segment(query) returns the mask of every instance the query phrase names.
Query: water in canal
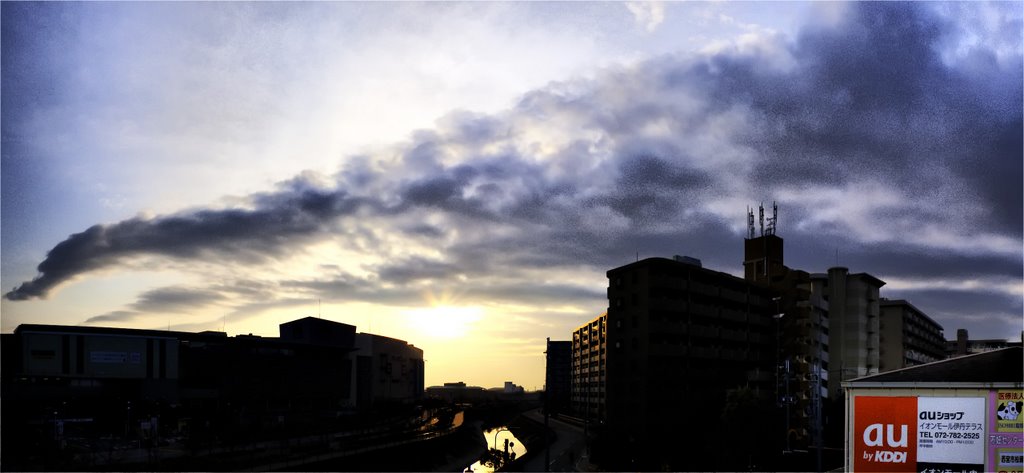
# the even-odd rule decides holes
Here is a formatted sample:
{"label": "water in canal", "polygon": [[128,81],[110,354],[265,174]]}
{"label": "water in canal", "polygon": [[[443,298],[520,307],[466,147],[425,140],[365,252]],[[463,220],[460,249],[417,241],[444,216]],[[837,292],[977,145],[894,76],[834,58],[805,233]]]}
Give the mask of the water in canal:
{"label": "water in canal", "polygon": [[[524,445],[505,427],[500,427],[483,431],[483,435],[489,449],[496,449],[504,453],[504,445],[506,438],[509,442],[509,454],[515,454],[515,458],[521,458],[527,451]],[[481,473],[493,473],[494,469],[489,465],[484,464],[478,460],[466,469],[465,468],[464,473],[468,472]]]}

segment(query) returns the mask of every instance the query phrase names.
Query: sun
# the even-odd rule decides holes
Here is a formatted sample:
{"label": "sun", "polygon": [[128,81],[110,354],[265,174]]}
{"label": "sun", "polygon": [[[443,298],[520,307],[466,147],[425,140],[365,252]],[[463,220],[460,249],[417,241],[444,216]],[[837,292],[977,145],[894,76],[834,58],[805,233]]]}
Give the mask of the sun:
{"label": "sun", "polygon": [[427,308],[415,309],[405,312],[409,324],[421,333],[432,338],[443,339],[461,338],[467,334],[473,324],[483,317],[483,309],[479,307],[469,307],[447,306],[442,305]]}

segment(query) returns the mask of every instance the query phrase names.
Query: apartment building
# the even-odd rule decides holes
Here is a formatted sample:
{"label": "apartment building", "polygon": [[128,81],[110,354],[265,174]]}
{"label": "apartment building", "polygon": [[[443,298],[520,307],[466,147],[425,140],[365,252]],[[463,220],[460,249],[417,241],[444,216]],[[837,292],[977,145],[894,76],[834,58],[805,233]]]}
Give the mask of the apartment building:
{"label": "apartment building", "polygon": [[571,345],[571,408],[574,414],[592,422],[599,423],[605,421],[606,409],[607,355],[607,311],[596,318],[574,330]]}
{"label": "apartment building", "polygon": [[[971,354],[975,354],[1010,347],[1018,347],[1022,346],[1022,341],[1012,342],[1006,339],[970,339],[967,329],[957,329],[957,335],[956,340],[946,341],[946,357],[949,358]],[[1024,340],[1024,331],[1020,334]]]}
{"label": "apartment building", "polygon": [[[708,435],[707,426],[720,425],[728,392],[743,388],[771,405],[773,353],[777,343],[772,316],[776,310],[771,289],[725,273],[703,268],[697,259],[680,257],[646,259],[607,271],[609,306],[606,319],[599,318],[576,333],[581,351],[586,345],[590,358],[579,353],[581,375],[590,374],[590,389],[593,394],[594,373],[601,383],[601,346],[606,346],[604,412],[608,431],[616,434],[623,450],[632,456],[623,467],[646,468],[716,468],[721,456],[706,454],[722,444]],[[761,417],[745,421],[750,430],[771,418]],[[589,412],[596,413],[592,399]],[[599,356],[594,365],[594,349]]]}
{"label": "apartment building", "polygon": [[572,391],[572,363],[573,341],[553,341],[548,338],[545,352],[546,358],[545,385],[545,407],[551,414],[569,413],[571,409]]}
{"label": "apartment building", "polygon": [[829,336],[830,353],[832,357],[829,370],[828,388],[830,396],[837,398],[842,396],[841,382],[846,380],[878,373],[880,369],[880,304],[879,290],[885,282],[867,273],[850,273],[847,267],[833,267],[828,270],[825,290],[829,304],[830,331]]}
{"label": "apartment building", "polygon": [[940,360],[945,358],[945,339],[943,333],[943,327],[906,300],[899,299],[893,300],[882,298],[879,304],[880,310],[880,372],[904,368]]}
{"label": "apartment building", "polygon": [[821,408],[829,396],[827,385],[829,379],[830,343],[829,280],[826,276],[789,268],[784,263],[784,240],[775,234],[773,226],[769,226],[769,231],[755,237],[752,229],[744,244],[744,276],[747,281],[770,289],[773,295],[773,318],[777,341],[775,355],[775,376],[774,398],[783,418],[786,442],[784,449],[805,448],[817,438],[814,434],[821,426]]}

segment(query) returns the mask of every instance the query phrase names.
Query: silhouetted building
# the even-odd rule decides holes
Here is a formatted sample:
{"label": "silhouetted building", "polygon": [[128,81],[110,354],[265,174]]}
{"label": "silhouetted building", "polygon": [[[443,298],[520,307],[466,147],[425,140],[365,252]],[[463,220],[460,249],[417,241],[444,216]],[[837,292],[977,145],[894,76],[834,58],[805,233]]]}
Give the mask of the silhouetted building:
{"label": "silhouetted building", "polygon": [[279,325],[280,339],[289,341],[312,344],[350,347],[354,346],[357,327],[350,325],[312,317],[306,317]]}
{"label": "silhouetted building", "polygon": [[891,300],[883,298],[879,304],[881,314],[880,323],[880,372],[908,367],[940,360],[945,358],[945,342],[942,326],[936,322],[906,300]]}
{"label": "silhouetted building", "polygon": [[[611,465],[620,469],[673,467],[671,462],[687,457],[686,469],[751,466],[714,462],[714,458],[736,461],[707,438],[688,436],[685,426],[725,425],[745,416],[752,420],[743,428],[749,433],[771,439],[754,447],[789,453],[841,443],[842,380],[880,372],[884,364],[920,362],[935,354],[936,332],[941,339],[941,327],[906,301],[893,301],[885,307],[889,318],[883,321],[879,292],[885,282],[867,273],[850,273],[846,267],[832,267],[826,273],[813,274],[785,266],[783,239],[776,235],[777,207],[766,221],[762,207],[760,236],[755,234],[753,211],[748,211],[748,230],[744,243],[744,279],[703,268],[699,260],[689,257],[651,258],[608,271],[608,312],[573,331],[572,411],[618,437],[609,445],[646,464],[630,463]],[[703,450],[701,455],[684,455],[688,450]],[[704,428],[701,435],[714,435]]]}
{"label": "silhouetted building", "polygon": [[[946,348],[946,357],[953,357],[986,352],[1009,347],[1017,347],[1022,346],[1022,342],[1011,342],[1006,339],[970,339],[967,330],[962,328],[957,330],[957,336],[956,340],[945,342]],[[1024,339],[1024,330],[1021,334],[1022,341]]]}
{"label": "silhouetted building", "polygon": [[504,394],[523,394],[526,390],[521,386],[517,385],[511,381],[505,381],[503,387],[494,389],[499,389]]}
{"label": "silhouetted building", "polygon": [[568,413],[570,405],[572,376],[571,372],[572,364],[572,341],[552,341],[548,339],[546,351],[545,398],[547,410],[553,414]]}
{"label": "silhouetted building", "polygon": [[880,321],[879,290],[885,283],[879,279],[866,273],[850,274],[846,267],[834,267],[829,269],[826,290],[828,294],[830,326],[829,342],[831,358],[828,383],[830,395],[837,397],[842,395],[841,382],[849,379],[878,373],[880,368]]}
{"label": "silhouetted building", "polygon": [[423,351],[404,341],[378,335],[360,333],[355,335],[355,381],[353,385],[355,389],[355,398],[357,407],[364,408],[380,402],[408,402],[421,399],[424,389],[424,374]]}
{"label": "silhouetted building", "polygon": [[[82,439],[131,439],[143,442],[158,437],[186,438],[197,446],[228,437],[240,442],[257,434],[335,422],[342,416],[379,402],[414,402],[423,395],[423,352],[403,341],[375,335],[355,334],[355,326],[308,317],[281,325],[281,338],[244,335],[229,337],[220,331],[197,333],[82,326],[22,325],[3,339],[2,396],[5,428],[26,429],[25,437],[53,435],[55,422],[73,418],[66,436]],[[42,430],[25,427],[43,425]]]}
{"label": "silhouetted building", "polygon": [[571,346],[571,405],[573,413],[591,422],[603,422],[605,418],[607,371],[607,312],[574,330]]}
{"label": "silhouetted building", "polygon": [[5,337],[3,357],[12,370],[4,372],[4,381],[12,397],[49,398],[76,396],[89,397],[125,393],[167,401],[176,401],[179,395],[178,386],[180,371],[179,343],[183,340],[194,340],[199,343],[216,341],[225,338],[224,333],[214,332],[192,333],[112,328],[24,324],[17,327],[12,335]]}
{"label": "silhouetted building", "polygon": [[783,412],[787,449],[803,449],[816,444],[815,429],[824,428],[823,407],[830,399],[841,399],[840,384],[842,380],[879,371],[881,362],[879,357],[881,338],[879,291],[884,282],[866,273],[849,274],[848,268],[831,267],[827,274],[812,274],[786,267],[783,257],[783,239],[775,234],[773,225],[770,232],[745,240],[744,266],[746,279],[769,288],[775,296],[778,346],[776,397]]}
{"label": "silhouetted building", "polygon": [[[771,391],[771,371],[775,341],[771,316],[775,313],[772,293],[768,288],[728,274],[703,268],[689,260],[649,258],[608,271],[607,368],[605,411],[607,430],[617,436],[619,446],[630,455],[628,468],[702,469],[721,466],[732,458],[720,450],[723,443],[710,432],[721,423],[725,410],[727,394],[730,390],[745,389],[756,398],[751,402],[768,401]],[[745,418],[746,428],[755,433],[762,418]],[[591,359],[601,346],[591,338],[589,348]],[[592,370],[590,379],[600,381],[600,373]]]}
{"label": "silhouetted building", "polygon": [[744,242],[744,276],[747,281],[770,290],[773,296],[774,364],[774,403],[779,420],[774,430],[782,434],[777,437],[786,439],[779,450],[805,449],[815,443],[815,432],[822,424],[821,409],[828,396],[828,372],[830,361],[830,330],[828,277],[789,268],[784,263],[784,240],[775,234],[776,213],[769,220],[769,226],[758,236],[754,236],[753,215],[751,210],[748,214],[748,235]]}
{"label": "silhouetted building", "polygon": [[444,386],[433,386],[426,388],[425,393],[427,397],[443,400],[452,403],[463,403],[474,404],[493,401],[495,397],[494,393],[489,392],[483,388],[478,386],[467,386],[465,382],[450,382],[442,384]]}

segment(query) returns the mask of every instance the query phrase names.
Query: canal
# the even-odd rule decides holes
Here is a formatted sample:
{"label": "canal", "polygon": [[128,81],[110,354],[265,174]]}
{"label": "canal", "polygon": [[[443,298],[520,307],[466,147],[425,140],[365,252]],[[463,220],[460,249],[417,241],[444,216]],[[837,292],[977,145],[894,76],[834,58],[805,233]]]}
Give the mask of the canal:
{"label": "canal", "polygon": [[[525,445],[518,439],[513,434],[506,426],[483,430],[483,436],[489,450],[487,458],[500,460],[504,457],[505,451],[505,442],[508,441],[508,455],[510,461],[518,458],[522,458],[527,451]],[[487,461],[479,460],[463,470],[466,473],[493,473],[495,470],[495,466],[492,461]]]}

